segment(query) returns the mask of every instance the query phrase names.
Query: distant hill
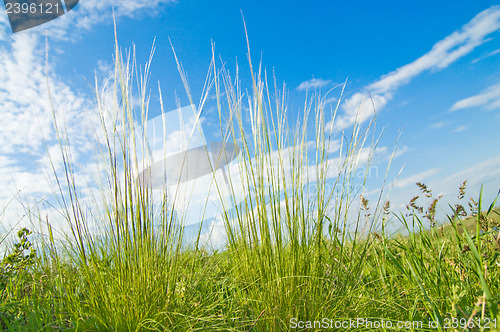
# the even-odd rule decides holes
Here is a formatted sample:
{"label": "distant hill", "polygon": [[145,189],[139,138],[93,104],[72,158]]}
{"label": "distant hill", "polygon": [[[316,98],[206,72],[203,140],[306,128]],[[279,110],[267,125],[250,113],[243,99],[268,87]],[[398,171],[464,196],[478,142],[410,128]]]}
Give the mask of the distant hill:
{"label": "distant hill", "polygon": [[[477,215],[476,217],[468,216],[470,217],[464,217],[459,223],[457,229],[460,234],[464,231],[461,225],[465,226],[470,235],[474,235],[476,232]],[[488,221],[490,228],[488,231],[495,231],[500,229],[500,207],[497,207],[492,210],[488,216]],[[443,227],[444,234],[448,234],[453,232],[453,226],[449,221],[437,227]],[[487,213],[484,210],[483,213]]]}

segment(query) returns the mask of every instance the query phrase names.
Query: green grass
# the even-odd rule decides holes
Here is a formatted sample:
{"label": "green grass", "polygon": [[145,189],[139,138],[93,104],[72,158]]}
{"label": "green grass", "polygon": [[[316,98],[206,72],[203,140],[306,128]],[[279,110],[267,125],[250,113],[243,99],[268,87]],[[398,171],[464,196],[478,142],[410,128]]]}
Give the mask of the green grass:
{"label": "green grass", "polygon": [[[102,119],[100,154],[104,165],[99,198],[93,206],[84,200],[76,183],[64,128],[57,127],[67,174],[59,178],[58,207],[71,231],[60,241],[48,220],[49,238],[35,238],[35,252],[27,231],[19,233],[19,244],[0,264],[0,325],[4,330],[151,331],[273,331],[296,330],[320,330],[317,321],[334,325],[364,317],[375,325],[384,320],[385,330],[464,330],[453,326],[455,318],[459,324],[469,323],[472,330],[496,330],[476,327],[496,318],[499,324],[500,236],[493,228],[498,221],[498,210],[485,207],[481,197],[471,211],[472,218],[462,221],[465,208],[461,208],[465,186],[459,190],[458,205],[451,207],[447,227],[435,226],[435,207],[410,206],[410,216],[392,214],[385,201],[375,202],[370,210],[368,201],[363,201],[359,210],[353,210],[353,201],[360,198],[354,190],[357,157],[366,146],[373,151],[378,142],[373,122],[364,127],[358,124],[344,137],[336,166],[332,165],[328,144],[333,138],[325,120],[329,115],[317,94],[306,102],[300,119],[293,127],[288,124],[284,93],[268,82],[266,72],[259,67],[255,72],[249,60],[252,85],[246,91],[226,69],[217,68],[213,58],[199,110],[212,93],[216,98],[221,121],[221,139],[228,141],[241,137],[240,177],[231,177],[229,184],[234,196],[238,183],[242,183],[247,198],[238,206],[235,218],[222,214],[228,236],[228,246],[213,252],[199,244],[191,249],[182,246],[182,228],[174,216],[171,205],[165,204],[158,210],[152,206],[154,191],[137,186],[132,170],[137,160],[127,138],[134,134],[133,118],[147,119],[148,108],[147,83],[149,64],[139,70],[129,56],[124,61],[117,47],[115,75],[112,79],[114,121]],[[389,236],[377,226],[386,225],[389,218],[404,226],[408,235]],[[318,189],[312,196],[305,194],[304,185],[311,181],[318,182]],[[336,330],[374,330],[373,326],[351,324]],[[103,115],[107,110],[96,84],[97,106]],[[190,102],[194,104],[182,66],[177,62]],[[140,106],[134,109],[132,100],[136,87],[138,81]],[[252,116],[252,132],[247,134],[244,116]],[[223,202],[222,185],[214,179],[213,185]],[[91,223],[100,225],[98,235],[89,230]],[[298,327],[299,321],[312,323],[311,329]],[[412,327],[397,326],[398,322],[411,322]],[[337,168],[335,177],[327,175],[333,166]],[[474,232],[462,232],[463,226],[473,228]],[[420,188],[426,195],[431,191],[424,186]]]}

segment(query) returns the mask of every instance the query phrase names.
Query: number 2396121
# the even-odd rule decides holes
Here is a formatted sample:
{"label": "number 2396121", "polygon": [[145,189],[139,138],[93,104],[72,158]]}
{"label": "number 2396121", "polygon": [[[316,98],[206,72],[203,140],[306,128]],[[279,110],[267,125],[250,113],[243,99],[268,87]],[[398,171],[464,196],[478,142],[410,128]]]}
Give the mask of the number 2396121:
{"label": "number 2396121", "polygon": [[63,13],[64,11],[59,4],[45,3],[13,3],[15,4],[10,3],[6,3],[5,5],[8,14],[18,14],[22,13],[26,14],[29,13],[33,14],[37,13],[40,14],[54,14]]}

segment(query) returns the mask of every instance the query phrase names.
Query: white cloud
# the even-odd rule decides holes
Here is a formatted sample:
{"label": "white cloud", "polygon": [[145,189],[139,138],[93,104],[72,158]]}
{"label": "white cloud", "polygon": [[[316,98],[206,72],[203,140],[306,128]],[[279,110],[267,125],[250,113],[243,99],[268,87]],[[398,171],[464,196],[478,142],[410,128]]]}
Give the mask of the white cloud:
{"label": "white cloud", "polygon": [[331,83],[331,80],[326,80],[313,78],[313,79],[306,81],[302,82],[297,88],[298,91],[301,91],[313,89],[317,89],[327,85]]}
{"label": "white cloud", "polygon": [[491,86],[479,94],[474,96],[463,99],[457,102],[452,106],[450,110],[454,111],[466,108],[484,106],[485,108],[490,110],[500,108],[500,84]]}
{"label": "white cloud", "polygon": [[341,103],[341,109],[345,112],[334,119],[334,123],[330,122],[326,125],[327,128],[331,127],[340,130],[347,128],[357,122],[362,123],[370,118],[378,111],[384,108],[392,98],[392,95],[388,93],[384,95],[371,95],[367,93],[355,93],[355,94]]}
{"label": "white cloud", "polygon": [[8,166],[12,165],[14,162],[14,160],[13,160],[7,156],[3,155],[0,155],[0,169],[6,168]]}
{"label": "white cloud", "polygon": [[334,97],[330,97],[330,98],[325,99],[323,103],[325,105],[334,104],[332,103],[337,103],[338,99],[339,98]]}
{"label": "white cloud", "polygon": [[[499,157],[495,157],[475,165],[467,169],[456,173],[442,180],[442,185],[447,186],[449,183],[453,186],[448,188],[443,188],[443,191],[452,193],[458,191],[458,185],[465,180],[468,180],[468,187],[473,189],[475,195],[479,195],[479,191],[481,184],[487,186],[490,194],[487,199],[491,198],[491,193],[497,193],[500,188],[500,155]],[[485,202],[489,204],[491,202]]]}
{"label": "white cloud", "polygon": [[480,45],[487,41],[487,37],[492,33],[500,29],[500,6],[493,6],[477,15],[460,29],[435,44],[430,51],[411,63],[407,64],[384,76],[379,80],[369,85],[366,89],[371,94],[371,98],[367,93],[356,93],[346,101],[342,107],[344,111],[344,115],[339,117],[334,126],[337,129],[343,129],[353,125],[355,121],[364,122],[376,111],[380,111],[392,98],[394,92],[400,87],[424,72],[432,70],[440,70],[445,68],[462,57],[468,54]]}
{"label": "white cloud", "polygon": [[101,79],[102,82],[103,80],[103,86],[107,79],[108,79],[113,76],[114,72],[114,64],[112,64],[107,61],[102,60],[98,60],[97,65],[96,76]]}
{"label": "white cloud", "polygon": [[403,179],[398,180],[394,183],[394,187],[397,188],[401,188],[399,189],[405,188],[418,182],[421,182],[427,178],[428,178],[438,173],[442,169],[438,168],[434,168],[423,172],[412,175]]}
{"label": "white cloud", "polygon": [[153,16],[157,14],[163,4],[176,3],[176,0],[155,0],[145,1],[113,0],[86,0],[80,1],[78,6],[72,11],[60,18],[61,20],[58,24],[62,26],[74,26],[78,28],[90,29],[97,24],[105,22],[112,22],[113,16],[113,9],[116,18],[123,17],[136,17],[146,15]]}
{"label": "white cloud", "polygon": [[475,48],[485,42],[488,35],[500,29],[500,6],[494,6],[480,13],[460,29],[434,45],[430,52],[427,53],[415,61],[409,64],[399,68],[393,72],[385,76],[380,80],[370,85],[368,89],[376,93],[383,93],[393,91],[402,85],[407,83],[413,78],[425,71],[433,69],[443,69],[447,67],[452,63],[469,53]]}
{"label": "white cloud", "polygon": [[467,130],[467,127],[462,125],[460,126],[459,126],[453,130],[453,133],[456,133],[461,132]]}
{"label": "white cloud", "polygon": [[440,129],[448,125],[448,123],[443,121],[439,122],[437,122],[430,125],[430,128],[433,129]]}

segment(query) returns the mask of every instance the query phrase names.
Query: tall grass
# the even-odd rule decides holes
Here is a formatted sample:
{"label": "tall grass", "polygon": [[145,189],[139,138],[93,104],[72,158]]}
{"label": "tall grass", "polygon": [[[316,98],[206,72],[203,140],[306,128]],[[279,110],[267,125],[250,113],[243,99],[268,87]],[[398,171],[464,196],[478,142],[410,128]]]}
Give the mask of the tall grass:
{"label": "tall grass", "polygon": [[[479,204],[474,211],[478,225],[475,234],[459,230],[464,208],[453,207],[449,221],[453,228],[447,232],[425,225],[423,220],[433,217],[431,205],[427,214],[412,201],[411,216],[397,216],[410,235],[391,237],[378,230],[390,214],[388,202],[380,200],[371,209],[366,198],[360,197],[367,175],[360,181],[355,177],[361,155],[368,147],[370,161],[378,141],[373,122],[363,127],[358,123],[342,137],[340,149],[333,154],[331,147],[337,134],[333,126],[340,102],[329,110],[324,104],[325,95],[313,94],[293,124],[286,104],[287,96],[261,66],[254,70],[249,49],[248,58],[252,87],[244,89],[237,69],[234,78],[224,66],[219,69],[213,56],[204,90],[194,114],[198,117],[210,96],[214,94],[219,114],[222,141],[238,144],[242,150],[224,183],[214,176],[211,184],[222,207],[218,220],[224,224],[227,244],[217,250],[210,250],[203,244],[200,227],[194,246],[183,246],[185,220],[177,213],[175,196],[139,184],[135,176],[146,161],[137,158],[137,150],[144,149],[146,138],[135,139],[137,119],[145,127],[148,116],[149,98],[147,85],[151,60],[141,69],[136,65],[134,53],[122,54],[116,45],[114,74],[105,89],[95,85],[96,105],[100,120],[96,130],[96,152],[101,169],[96,175],[97,195],[85,198],[79,188],[64,125],[56,126],[66,173],[57,175],[59,210],[71,232],[59,242],[51,220],[45,221],[49,231],[48,239],[40,239],[37,259],[3,261],[0,326],[9,330],[152,330],[279,331],[293,329],[305,330],[308,325],[292,325],[294,321],[309,322],[315,331],[324,326],[326,318],[330,324],[357,319],[392,322],[393,327],[385,330],[445,330],[447,317],[483,325],[487,319],[498,319],[500,239],[495,231],[480,232],[480,227],[496,213],[493,203],[485,213]],[[180,61],[176,59],[190,105],[195,103]],[[366,323],[337,329],[370,330]],[[23,249],[29,250],[25,240],[13,257],[21,257]],[[418,322],[407,327],[396,327],[401,322]],[[433,321],[440,321],[435,327],[428,324]],[[106,97],[111,90],[111,104]],[[361,198],[360,208],[354,203]]]}

